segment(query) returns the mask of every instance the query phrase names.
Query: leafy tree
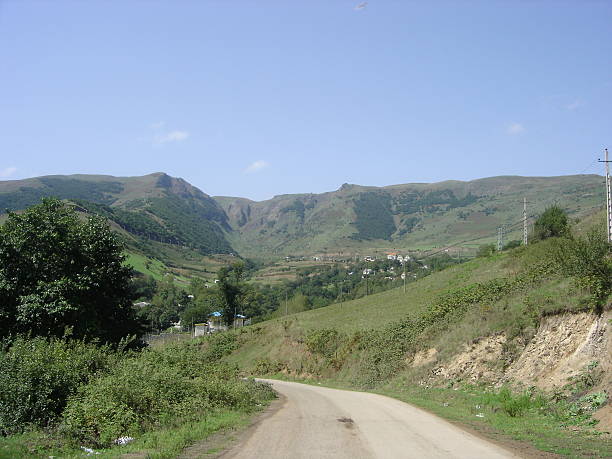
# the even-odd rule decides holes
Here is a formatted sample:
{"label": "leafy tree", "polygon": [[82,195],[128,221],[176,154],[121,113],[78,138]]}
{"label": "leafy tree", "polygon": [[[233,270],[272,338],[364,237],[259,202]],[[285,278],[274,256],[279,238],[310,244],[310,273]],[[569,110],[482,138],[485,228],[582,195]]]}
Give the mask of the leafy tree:
{"label": "leafy tree", "polygon": [[132,280],[131,287],[133,293],[133,297],[139,300],[151,300],[153,297],[157,289],[157,284],[156,280],[152,276],[144,275],[140,275],[140,273],[134,272],[135,276]]}
{"label": "leafy tree", "polygon": [[123,265],[122,247],[103,219],[94,216],[83,222],[73,210],[63,205],[59,200],[48,198],[38,205],[29,208],[21,214],[10,212],[7,220],[0,228],[0,337],[21,333],[45,336],[63,336],[67,327],[72,328],[73,337],[90,339],[98,338],[106,342],[118,342],[127,335],[140,333],[140,328],[132,307],[132,292],[130,286],[131,268]]}
{"label": "leafy tree", "polygon": [[170,327],[173,323],[178,321],[183,310],[189,305],[190,301],[186,292],[178,287],[174,282],[174,277],[171,275],[166,275],[157,285],[157,289],[151,301],[151,305],[147,306],[140,311],[140,315],[146,320],[150,327],[162,330]]}
{"label": "leafy tree", "polygon": [[568,235],[569,226],[567,214],[564,210],[557,206],[553,205],[545,210],[536,221],[534,225],[533,240],[537,241],[546,239],[552,237],[559,237]]}
{"label": "leafy tree", "polygon": [[229,267],[222,267],[218,272],[218,289],[221,301],[223,305],[223,313],[225,324],[232,325],[235,315],[239,312],[240,304],[240,297],[243,292],[242,277],[244,270],[244,264],[240,262],[236,262]]}
{"label": "leafy tree", "polygon": [[492,255],[495,251],[495,245],[491,243],[489,244],[484,244],[479,246],[476,257],[486,257]]}

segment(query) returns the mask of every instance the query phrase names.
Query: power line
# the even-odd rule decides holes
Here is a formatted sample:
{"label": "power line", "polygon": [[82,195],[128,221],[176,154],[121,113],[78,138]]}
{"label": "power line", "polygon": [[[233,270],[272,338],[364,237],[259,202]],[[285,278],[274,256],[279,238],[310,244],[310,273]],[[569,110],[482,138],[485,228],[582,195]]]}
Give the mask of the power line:
{"label": "power line", "polygon": [[[451,248],[464,244],[492,237],[489,233],[488,235],[480,236],[475,238],[464,240],[451,245],[446,246],[445,248],[419,258],[419,259],[423,259],[431,257],[443,252]],[[514,223],[505,226],[505,231],[507,232],[518,225],[523,224],[524,220],[522,219]],[[529,220],[537,216],[536,215],[527,216]]]}
{"label": "power line", "polygon": [[585,168],[581,171],[579,175],[581,175],[583,174],[597,162],[597,159],[595,159]]}

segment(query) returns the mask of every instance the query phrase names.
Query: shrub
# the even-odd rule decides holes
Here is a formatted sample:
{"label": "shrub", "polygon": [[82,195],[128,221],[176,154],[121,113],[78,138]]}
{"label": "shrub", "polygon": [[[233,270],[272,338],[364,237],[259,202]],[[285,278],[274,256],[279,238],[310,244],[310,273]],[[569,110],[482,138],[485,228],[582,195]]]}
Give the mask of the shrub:
{"label": "shrub", "polygon": [[606,241],[606,235],[596,230],[592,230],[584,237],[568,236],[560,241],[553,252],[554,259],[564,274],[575,277],[579,287],[587,288],[592,294],[588,305],[594,309],[600,310],[612,291],[612,261],[610,257],[612,246]]}
{"label": "shrub", "polygon": [[66,405],[69,396],[75,393],[79,385],[85,383],[94,375],[116,359],[109,347],[102,347],[77,341],[37,338],[32,339],[18,338],[0,354],[0,434],[5,435],[22,431],[29,426],[47,426],[58,418]]}
{"label": "shrub", "polygon": [[271,389],[259,386],[255,383],[238,379],[237,369],[218,365],[204,358],[197,346],[179,345],[162,350],[147,350],[123,360],[108,373],[82,387],[70,400],[64,414],[65,428],[70,435],[79,441],[98,447],[108,446],[117,438],[123,436],[133,436],[161,425],[175,424],[204,417],[208,411],[216,408],[251,409],[258,403],[273,396]]}
{"label": "shrub", "polygon": [[569,230],[567,213],[564,210],[557,206],[554,205],[547,208],[537,220],[534,225],[533,238],[534,241],[543,240],[552,237],[559,237],[567,235]]}
{"label": "shrub", "polygon": [[333,357],[343,341],[341,334],[336,329],[330,328],[320,329],[309,332],[306,338],[305,343],[307,348],[311,353],[320,355],[329,358]]}
{"label": "shrub", "polygon": [[489,244],[484,244],[479,246],[476,257],[487,257],[495,253],[495,245],[491,243]]}

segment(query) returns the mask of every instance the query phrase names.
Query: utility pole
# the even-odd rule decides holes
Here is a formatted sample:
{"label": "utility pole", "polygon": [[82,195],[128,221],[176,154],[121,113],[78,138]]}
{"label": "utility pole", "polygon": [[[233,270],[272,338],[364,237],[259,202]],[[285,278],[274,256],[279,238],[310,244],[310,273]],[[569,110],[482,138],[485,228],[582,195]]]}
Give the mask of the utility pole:
{"label": "utility pole", "polygon": [[285,294],[285,307],[286,305],[285,312],[285,316],[289,315],[288,314],[288,293],[286,289]]}
{"label": "utility pole", "polygon": [[524,197],[523,204],[523,245],[527,246],[528,242],[527,219],[527,204],[526,197]]}
{"label": "utility pole", "polygon": [[605,160],[599,160],[597,161],[605,163],[606,177],[606,198],[607,220],[607,231],[608,243],[612,243],[612,190],[609,166],[610,161],[608,157],[608,150],[606,147],[605,152]]}
{"label": "utility pole", "polygon": [[502,227],[498,227],[498,236],[497,249],[498,251],[502,251],[503,250],[503,246],[504,228]]}

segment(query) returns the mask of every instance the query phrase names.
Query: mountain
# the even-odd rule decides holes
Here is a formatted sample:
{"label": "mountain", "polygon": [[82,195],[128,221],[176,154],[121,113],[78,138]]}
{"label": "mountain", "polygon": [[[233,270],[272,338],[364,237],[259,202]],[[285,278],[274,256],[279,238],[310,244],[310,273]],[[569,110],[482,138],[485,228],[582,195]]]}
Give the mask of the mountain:
{"label": "mountain", "polygon": [[103,215],[134,238],[141,249],[147,244],[157,243],[169,247],[187,248],[203,255],[237,252],[245,256],[271,259],[289,255],[338,254],[354,254],[395,248],[406,250],[429,249],[470,240],[471,248],[495,240],[498,226],[506,226],[506,241],[522,238],[523,197],[527,198],[529,215],[533,217],[555,202],[575,217],[582,217],[600,209],[605,201],[603,178],[596,175],[545,177],[500,176],[470,181],[448,181],[428,184],[418,183],[376,187],[345,184],[335,191],[318,194],[289,194],[258,202],[238,197],[211,197],[182,179],[157,173],[139,177],[118,177],[91,175],[50,176],[21,180],[0,182],[0,209],[21,209],[37,202],[46,195],[73,201],[84,211]]}
{"label": "mountain", "polygon": [[22,180],[0,182],[0,209],[19,210],[39,202],[42,197],[51,196],[72,201],[83,211],[99,214],[109,219],[125,231],[142,239],[191,248],[202,254],[229,253],[232,249],[225,236],[226,232],[231,231],[226,214],[216,201],[183,179],[171,177],[164,173],[155,173],[140,177],[117,177],[97,175],[48,176]]}
{"label": "mountain", "polygon": [[269,200],[257,202],[242,198],[214,197],[227,214],[232,231],[228,236],[233,246],[240,252],[248,256],[275,255],[299,255],[326,252],[331,254],[393,248],[412,249],[426,249],[481,237],[475,246],[495,239],[498,226],[508,226],[507,238],[521,239],[521,224],[524,196],[528,201],[528,215],[533,216],[556,202],[575,217],[586,215],[601,207],[605,201],[602,177],[595,175],[575,175],[556,177],[532,177],[502,176],[469,181],[448,181],[429,184],[421,183],[374,187],[344,184],[337,191],[319,194],[297,194],[276,196]]}

